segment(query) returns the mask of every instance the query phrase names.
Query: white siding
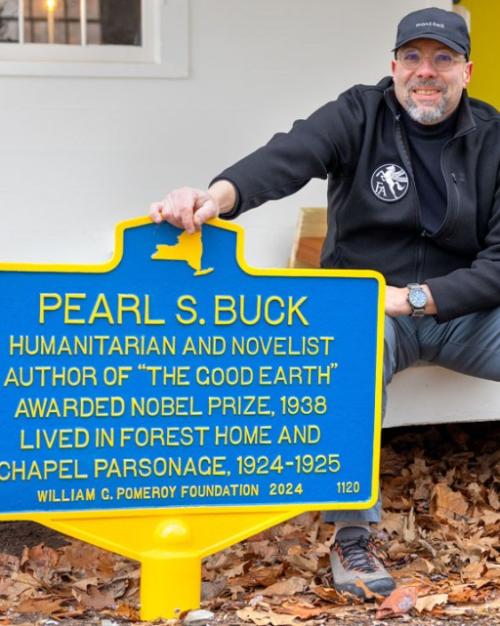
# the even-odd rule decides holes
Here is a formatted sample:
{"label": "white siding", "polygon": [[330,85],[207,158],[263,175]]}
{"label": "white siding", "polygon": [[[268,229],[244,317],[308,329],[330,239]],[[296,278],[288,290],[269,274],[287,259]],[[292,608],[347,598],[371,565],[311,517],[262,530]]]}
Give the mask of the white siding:
{"label": "white siding", "polygon": [[[404,13],[428,5],[451,6],[451,1],[383,0],[190,0],[190,74],[188,79],[117,79],[0,77],[0,213],[0,260],[7,261],[94,263],[110,255],[114,223],[146,212],[150,201],[160,198],[171,187],[188,184],[204,186],[219,170],[268,139],[274,131],[287,129],[295,118],[305,116],[355,82],[375,82],[388,71],[397,22]],[[293,197],[258,209],[239,220],[248,228],[247,259],[256,266],[283,266],[288,259],[298,206],[325,204],[325,183],[317,180]],[[269,213],[273,211],[273,233],[269,225]]]}

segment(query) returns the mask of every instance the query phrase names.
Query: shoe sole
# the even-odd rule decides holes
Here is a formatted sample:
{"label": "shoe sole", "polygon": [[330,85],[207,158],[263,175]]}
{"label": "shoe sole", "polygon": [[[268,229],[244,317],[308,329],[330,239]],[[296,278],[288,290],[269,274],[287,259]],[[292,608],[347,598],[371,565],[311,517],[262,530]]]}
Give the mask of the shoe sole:
{"label": "shoe sole", "polygon": [[[363,583],[370,592],[375,595],[388,596],[396,587],[395,583],[390,579],[382,579],[378,580],[375,580],[368,583]],[[363,587],[354,583],[350,583],[338,584],[334,582],[334,588],[339,592],[347,592],[363,600],[371,599],[367,596]]]}

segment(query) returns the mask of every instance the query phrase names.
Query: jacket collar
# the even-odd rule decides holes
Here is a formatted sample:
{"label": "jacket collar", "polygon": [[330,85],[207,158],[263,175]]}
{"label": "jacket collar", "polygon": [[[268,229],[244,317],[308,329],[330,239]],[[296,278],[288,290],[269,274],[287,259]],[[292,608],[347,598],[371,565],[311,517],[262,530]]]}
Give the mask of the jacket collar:
{"label": "jacket collar", "polygon": [[[466,90],[464,90],[459,105],[459,111],[456,130],[455,137],[465,134],[473,130],[475,130],[476,126],[471,110],[469,98]],[[384,88],[384,98],[388,107],[396,119],[400,118],[399,104],[395,95],[392,78],[386,76],[378,85]]]}

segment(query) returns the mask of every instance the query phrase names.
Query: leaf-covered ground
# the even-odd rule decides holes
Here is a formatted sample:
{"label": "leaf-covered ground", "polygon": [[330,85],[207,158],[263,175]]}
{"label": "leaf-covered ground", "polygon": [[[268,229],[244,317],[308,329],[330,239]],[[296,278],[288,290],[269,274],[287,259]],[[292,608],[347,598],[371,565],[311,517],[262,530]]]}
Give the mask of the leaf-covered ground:
{"label": "leaf-covered ground", "polygon": [[[203,608],[213,613],[215,623],[284,626],[336,624],[387,624],[395,617],[412,624],[455,625],[500,624],[500,422],[452,426],[391,430],[384,433],[382,476],[385,514],[376,534],[376,542],[399,587],[387,600],[376,597],[364,605],[351,597],[337,594],[330,585],[329,558],[332,530],[316,513],[305,514],[206,559],[203,570]],[[97,624],[111,626],[117,623],[135,623],[138,619],[138,591],[140,572],[137,563],[32,525],[7,523],[0,528],[0,624],[37,624],[49,626],[62,619],[69,624]],[[192,626],[206,623],[206,617],[195,614],[190,618]]]}

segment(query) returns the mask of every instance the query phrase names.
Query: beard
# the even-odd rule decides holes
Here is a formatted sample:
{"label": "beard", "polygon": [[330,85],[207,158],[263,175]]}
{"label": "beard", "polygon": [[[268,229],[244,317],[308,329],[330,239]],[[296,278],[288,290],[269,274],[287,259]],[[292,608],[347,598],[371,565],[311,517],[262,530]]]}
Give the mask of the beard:
{"label": "beard", "polygon": [[[408,83],[406,88],[405,107],[404,107],[411,119],[422,124],[435,124],[445,119],[448,103],[447,90],[447,85],[438,80],[421,80]],[[441,93],[441,98],[437,105],[431,106],[418,105],[411,99],[412,90],[419,88],[430,88],[439,89]]]}

